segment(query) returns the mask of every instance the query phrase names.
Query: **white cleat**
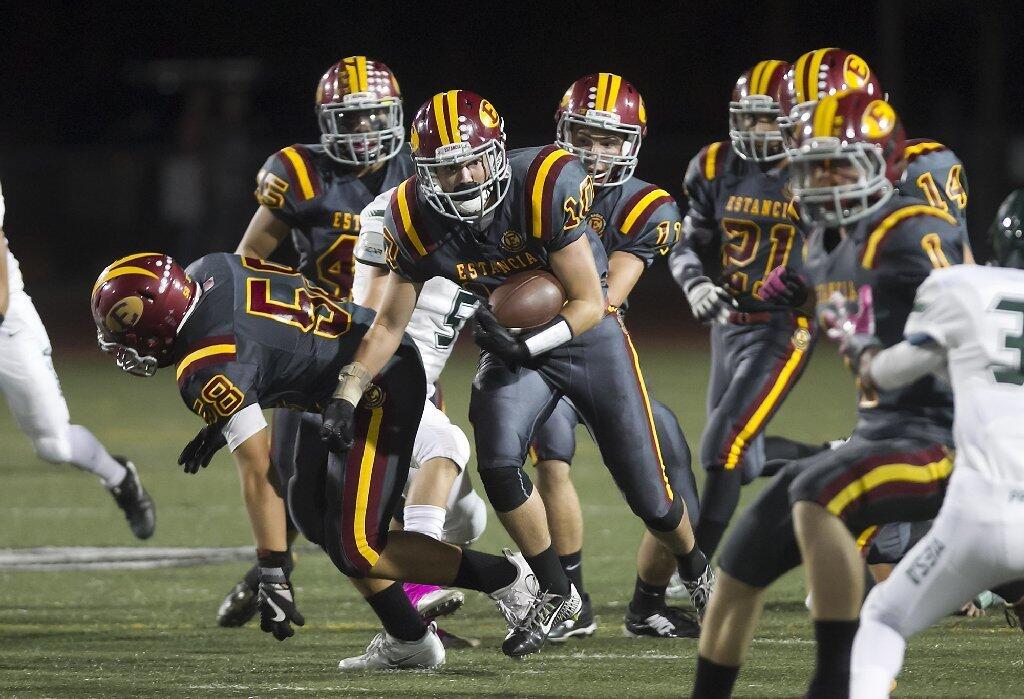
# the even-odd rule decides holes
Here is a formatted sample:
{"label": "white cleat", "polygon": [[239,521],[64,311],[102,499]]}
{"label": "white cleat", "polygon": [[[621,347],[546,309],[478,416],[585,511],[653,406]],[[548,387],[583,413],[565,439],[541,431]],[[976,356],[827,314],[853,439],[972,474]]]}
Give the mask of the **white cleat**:
{"label": "white cleat", "polygon": [[425,669],[441,667],[445,662],[445,651],[436,629],[436,624],[431,623],[423,637],[414,641],[403,641],[392,636],[385,631],[379,632],[369,644],[364,654],[354,657],[341,660],[338,666],[340,671],[384,670],[409,669]]}
{"label": "white cleat", "polygon": [[488,595],[494,601],[505,619],[510,630],[517,626],[529,611],[534,602],[540,594],[538,582],[532,570],[521,553],[513,553],[508,549],[503,549],[504,556],[517,568],[517,577],[511,584]]}
{"label": "white cleat", "polygon": [[444,588],[440,588],[422,595],[416,602],[414,606],[424,620],[431,620],[438,617],[451,615],[463,606],[465,599],[464,593],[459,590]]}
{"label": "white cleat", "polygon": [[690,596],[689,591],[684,584],[678,571],[674,571],[671,577],[668,585],[666,589],[666,597],[673,600],[677,600],[690,601]]}

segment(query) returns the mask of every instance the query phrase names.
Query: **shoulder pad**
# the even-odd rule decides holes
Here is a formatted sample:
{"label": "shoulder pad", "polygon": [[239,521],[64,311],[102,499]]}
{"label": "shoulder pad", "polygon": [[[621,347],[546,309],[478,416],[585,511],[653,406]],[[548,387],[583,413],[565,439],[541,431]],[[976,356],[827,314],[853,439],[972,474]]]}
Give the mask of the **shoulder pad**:
{"label": "shoulder pad", "polygon": [[865,269],[873,269],[876,265],[880,254],[883,248],[890,239],[894,237],[894,233],[907,225],[908,221],[919,221],[923,219],[930,219],[934,223],[936,219],[947,224],[958,232],[956,219],[946,211],[923,203],[910,203],[915,200],[909,200],[901,206],[887,211],[873,221],[868,236],[860,254],[861,266]]}
{"label": "shoulder pad", "polygon": [[925,154],[950,150],[942,144],[936,141],[929,139],[913,139],[907,141],[904,153],[904,159],[908,165],[919,157]]}
{"label": "shoulder pad", "polygon": [[704,147],[698,154],[697,159],[699,166],[699,171],[705,180],[711,181],[723,173],[725,164],[732,152],[731,141],[720,141]]}
{"label": "shoulder pad", "polygon": [[322,181],[314,161],[314,156],[309,146],[295,144],[278,151],[268,159],[258,175],[256,197],[260,204],[272,208],[288,208],[285,204],[296,205],[322,195],[323,191]]}
{"label": "shoulder pad", "polygon": [[393,235],[395,243],[413,259],[425,256],[436,248],[436,244],[430,236],[419,208],[417,193],[417,176],[413,175],[397,186],[388,207],[387,218],[392,221],[394,230],[389,230]]}
{"label": "shoulder pad", "polygon": [[554,145],[543,148],[535,155],[526,173],[523,192],[524,206],[524,219],[532,236],[546,241],[564,228],[575,227],[588,211],[593,199],[593,184],[579,160],[569,152]]}
{"label": "shoulder pad", "polygon": [[[662,206],[666,204],[675,204],[673,197],[665,190],[655,185],[646,184],[626,199],[619,212],[616,222],[616,227],[623,235],[630,236],[642,230],[655,212]],[[679,214],[677,209],[675,216],[678,221]]]}

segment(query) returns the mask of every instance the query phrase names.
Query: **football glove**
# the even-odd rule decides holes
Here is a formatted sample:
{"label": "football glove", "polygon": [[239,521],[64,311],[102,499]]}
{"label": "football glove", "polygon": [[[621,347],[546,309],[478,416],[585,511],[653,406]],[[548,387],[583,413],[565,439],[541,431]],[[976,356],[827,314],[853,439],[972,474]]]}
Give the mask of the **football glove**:
{"label": "football glove", "polygon": [[497,356],[510,365],[520,365],[526,363],[530,358],[530,352],[523,338],[514,334],[507,328],[500,323],[491,311],[485,304],[480,304],[474,316],[476,321],[473,333],[475,342],[480,348]]}
{"label": "football glove", "polygon": [[762,299],[769,302],[792,307],[800,307],[807,300],[808,292],[805,281],[799,273],[783,265],[779,265],[771,271],[764,281],[759,293]]}
{"label": "football glove", "polygon": [[354,440],[354,413],[355,407],[349,400],[334,398],[328,404],[323,413],[323,422],[320,432],[322,441],[326,443],[331,451],[340,456],[344,456],[352,447]]}
{"label": "football glove", "polygon": [[227,444],[219,422],[203,427],[199,432],[184,448],[178,458],[178,464],[184,466],[184,473],[195,474],[202,468],[207,467],[215,453]]}
{"label": "football glove", "polygon": [[695,318],[702,322],[710,322],[727,323],[730,314],[737,306],[735,301],[726,290],[713,284],[707,276],[699,276],[687,282],[684,292]]}
{"label": "football glove", "polygon": [[272,634],[277,640],[282,641],[294,635],[291,625],[304,626],[304,618],[295,605],[293,588],[282,568],[261,568],[257,604],[260,616],[261,630]]}

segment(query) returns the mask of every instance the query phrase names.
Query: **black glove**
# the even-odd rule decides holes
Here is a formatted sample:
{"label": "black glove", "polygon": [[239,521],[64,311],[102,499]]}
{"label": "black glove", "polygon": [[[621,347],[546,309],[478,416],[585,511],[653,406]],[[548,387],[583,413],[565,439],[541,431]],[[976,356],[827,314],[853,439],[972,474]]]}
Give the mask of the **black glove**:
{"label": "black glove", "polygon": [[322,441],[326,443],[331,451],[340,456],[346,454],[352,447],[354,440],[354,413],[355,407],[347,400],[334,398],[330,401],[323,412],[323,422],[320,432]]}
{"label": "black glove", "polygon": [[203,428],[184,448],[178,458],[178,464],[183,465],[185,473],[194,474],[207,466],[216,452],[226,445],[226,439],[223,434],[219,423],[214,423]]}
{"label": "black glove", "polygon": [[260,615],[260,624],[262,631],[273,634],[277,640],[282,641],[294,635],[291,623],[301,626],[305,623],[304,618],[295,605],[293,588],[282,568],[261,568],[258,592],[258,608]]}
{"label": "black glove", "polygon": [[477,345],[484,350],[498,356],[510,365],[520,365],[526,363],[530,358],[530,352],[522,338],[511,333],[511,331],[499,322],[486,304],[480,304],[474,316],[476,321],[473,333],[474,339]]}

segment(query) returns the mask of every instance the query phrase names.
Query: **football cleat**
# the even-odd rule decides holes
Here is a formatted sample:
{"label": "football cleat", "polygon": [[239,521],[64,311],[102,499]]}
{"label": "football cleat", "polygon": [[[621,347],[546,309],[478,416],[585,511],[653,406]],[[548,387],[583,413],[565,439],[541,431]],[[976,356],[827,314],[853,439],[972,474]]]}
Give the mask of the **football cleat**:
{"label": "football cleat", "polygon": [[378,632],[362,655],[344,659],[339,662],[338,669],[342,671],[417,669],[436,668],[445,664],[445,651],[436,629],[436,624],[431,623],[422,638],[414,641],[403,641],[390,635],[385,631]]}
{"label": "football cleat", "polygon": [[1024,632],[1024,601],[1019,601],[1017,604],[1005,603],[1004,610],[1004,614],[1006,621],[1010,628],[1019,628]]}
{"label": "football cleat", "polygon": [[219,626],[227,628],[235,628],[243,626],[249,622],[257,613],[257,589],[243,579],[235,585],[219,606],[217,614],[217,622]]}
{"label": "football cleat", "polygon": [[440,639],[442,644],[445,649],[463,649],[480,647],[482,641],[477,638],[465,636],[460,636],[438,627],[437,634]]}
{"label": "football cleat", "polygon": [[548,635],[548,640],[557,643],[565,642],[574,637],[588,637],[593,635],[598,627],[593,613],[589,593],[581,594],[582,606],[577,619],[568,619],[553,627]]}
{"label": "football cleat", "polygon": [[465,601],[464,593],[458,590],[448,589],[436,586],[411,583],[404,583],[403,588],[410,601],[425,622],[429,622],[439,617],[450,615],[462,607]]}
{"label": "football cleat", "polygon": [[117,504],[124,512],[132,532],[137,539],[149,539],[155,531],[155,506],[148,493],[141,484],[136,468],[133,463],[124,457],[113,457],[126,469],[127,473],[123,481],[118,485],[108,489]]}
{"label": "football cleat", "polygon": [[710,596],[715,584],[716,576],[709,562],[704,571],[697,580],[683,582],[690,595],[691,602],[697,611],[700,618],[703,618]]}
{"label": "football cleat", "polygon": [[569,594],[561,595],[543,592],[534,600],[522,621],[509,631],[502,645],[502,651],[506,656],[517,659],[538,652],[544,645],[552,628],[568,619],[577,620],[582,607],[582,598],[571,582]]}
{"label": "football cleat", "polygon": [[528,613],[533,602],[539,596],[539,587],[535,576],[522,554],[518,552],[513,554],[509,549],[503,549],[504,556],[517,568],[517,578],[507,586],[488,595],[494,601],[505,619],[509,630],[513,629]]}
{"label": "football cleat", "polygon": [[674,607],[665,607],[657,612],[643,617],[628,610],[624,622],[625,636],[636,637],[645,636],[659,638],[698,638],[700,634],[700,625],[697,619],[688,611]]}

